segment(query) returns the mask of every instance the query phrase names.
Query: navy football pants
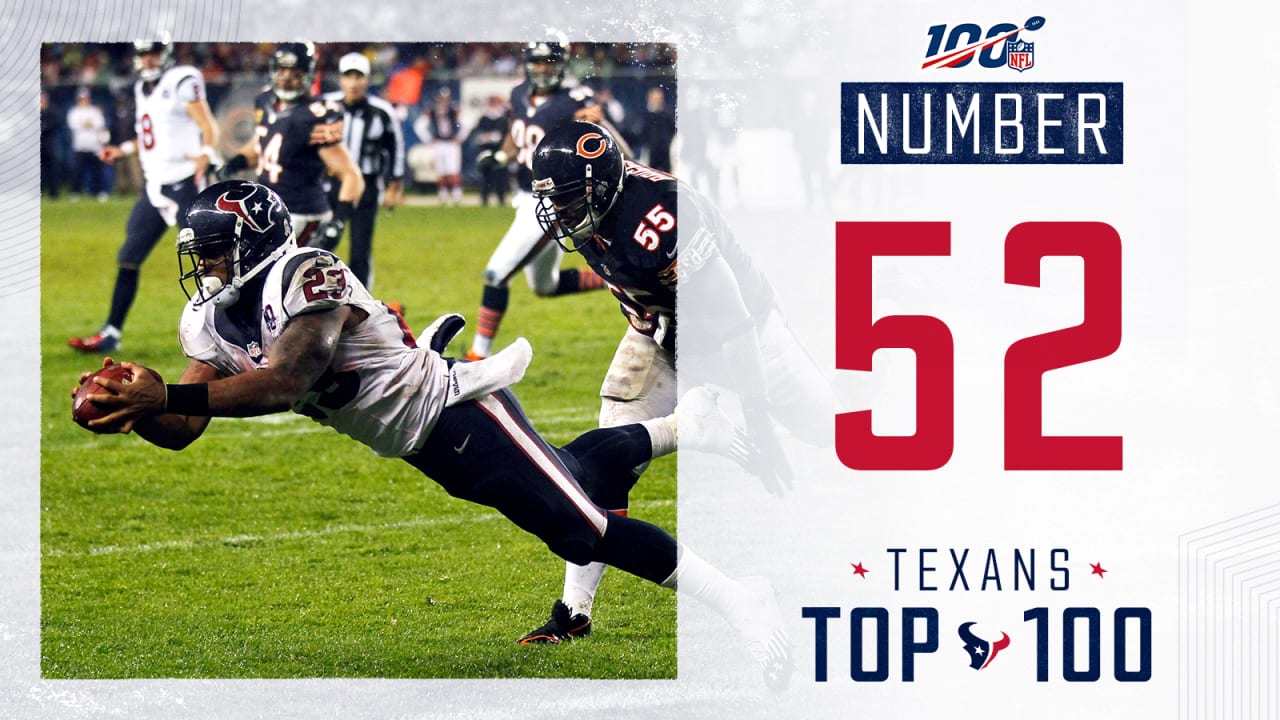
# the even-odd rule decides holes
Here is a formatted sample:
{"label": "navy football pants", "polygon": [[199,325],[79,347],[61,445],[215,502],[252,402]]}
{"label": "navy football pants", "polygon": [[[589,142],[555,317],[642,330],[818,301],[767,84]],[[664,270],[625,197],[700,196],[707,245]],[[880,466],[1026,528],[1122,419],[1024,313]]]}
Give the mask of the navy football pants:
{"label": "navy football pants", "polygon": [[674,572],[677,553],[675,540],[660,528],[632,518],[609,514],[592,499],[602,493],[625,492],[634,481],[630,469],[652,457],[648,430],[637,424],[591,430],[562,449],[554,448],[538,435],[509,389],[445,409],[421,451],[404,459],[442,486],[450,495],[497,509],[516,525],[542,539],[555,554],[578,565],[597,560],[660,584]]}

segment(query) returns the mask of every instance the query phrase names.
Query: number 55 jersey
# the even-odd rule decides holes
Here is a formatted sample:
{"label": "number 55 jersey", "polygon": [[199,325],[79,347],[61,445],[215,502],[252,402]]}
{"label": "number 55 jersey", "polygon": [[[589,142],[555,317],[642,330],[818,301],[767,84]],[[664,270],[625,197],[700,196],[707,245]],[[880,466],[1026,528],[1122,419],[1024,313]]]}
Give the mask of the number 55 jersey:
{"label": "number 55 jersey", "polygon": [[259,281],[243,287],[238,302],[227,308],[217,308],[213,302],[188,302],[180,321],[180,340],[186,356],[208,364],[228,376],[266,368],[274,344],[291,320],[303,314],[327,311],[345,305],[367,317],[342,331],[329,367],[292,409],[367,445],[378,455],[400,457],[419,450],[445,406],[450,373],[445,359],[427,347],[416,347],[411,334],[385,305],[373,298],[345,264],[328,252],[312,248],[290,248]]}

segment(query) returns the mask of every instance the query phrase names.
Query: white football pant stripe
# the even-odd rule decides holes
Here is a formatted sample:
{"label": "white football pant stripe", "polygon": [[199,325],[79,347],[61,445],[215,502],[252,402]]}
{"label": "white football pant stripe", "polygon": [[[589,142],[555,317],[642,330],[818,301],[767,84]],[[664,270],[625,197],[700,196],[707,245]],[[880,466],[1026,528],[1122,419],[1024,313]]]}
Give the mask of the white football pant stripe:
{"label": "white football pant stripe", "polygon": [[583,517],[591,523],[599,535],[604,536],[607,523],[607,515],[601,510],[583,493],[574,480],[567,475],[556,458],[548,456],[542,443],[530,436],[523,426],[513,417],[508,409],[492,393],[477,400],[481,408],[495,420],[516,444],[575,506]]}

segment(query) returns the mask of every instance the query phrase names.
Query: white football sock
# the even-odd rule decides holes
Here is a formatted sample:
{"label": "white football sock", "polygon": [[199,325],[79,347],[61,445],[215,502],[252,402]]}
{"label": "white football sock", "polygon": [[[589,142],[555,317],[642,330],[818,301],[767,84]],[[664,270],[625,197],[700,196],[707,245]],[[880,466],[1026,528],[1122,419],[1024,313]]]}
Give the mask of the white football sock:
{"label": "white football sock", "polygon": [[482,357],[486,357],[489,355],[493,341],[493,337],[484,335],[477,333],[471,345],[471,352]]}
{"label": "white football sock", "polygon": [[572,612],[590,617],[595,593],[604,575],[607,565],[597,562],[593,562],[585,565],[579,565],[572,563],[566,563],[565,583],[562,599]]}
{"label": "white football sock", "polygon": [[676,570],[661,585],[697,599],[709,605],[727,618],[735,614],[734,610],[745,601],[745,592],[737,582],[729,578],[684,546],[680,545]]}
{"label": "white football sock", "polygon": [[645,420],[639,423],[648,431],[652,445],[652,457],[657,458],[675,452],[677,448],[677,436],[676,417],[673,413],[662,417]]}

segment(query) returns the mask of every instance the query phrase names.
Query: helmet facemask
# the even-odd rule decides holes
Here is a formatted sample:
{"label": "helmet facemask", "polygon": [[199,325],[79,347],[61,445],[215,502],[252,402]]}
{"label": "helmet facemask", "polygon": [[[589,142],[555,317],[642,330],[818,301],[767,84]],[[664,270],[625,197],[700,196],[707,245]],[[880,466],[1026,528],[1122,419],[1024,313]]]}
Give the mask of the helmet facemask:
{"label": "helmet facemask", "polygon": [[[192,228],[181,229],[177,240],[180,271],[180,283],[187,297],[196,308],[211,300],[220,309],[236,304],[240,296],[240,289],[260,274],[295,244],[291,239],[263,256],[252,247],[253,240],[242,236],[245,221],[236,217],[234,234],[197,239]],[[225,267],[227,280],[224,281],[213,272],[220,267]],[[251,261],[252,267],[244,268]]]}
{"label": "helmet facemask", "polygon": [[[185,228],[180,230],[177,242],[181,286],[188,299],[197,307],[212,300],[218,307],[226,307],[238,300],[238,287],[235,287],[237,244],[233,239],[196,239],[193,229]],[[227,279],[225,283],[213,271],[220,266],[225,266]],[[217,262],[209,263],[211,258],[220,258]]]}
{"label": "helmet facemask", "polygon": [[[278,99],[290,103],[308,95],[315,62],[315,49],[311,43],[286,43],[279,46],[274,52],[271,59],[272,89]],[[297,74],[298,83],[296,88],[280,89],[280,81],[283,77],[282,71],[288,70]]]}
{"label": "helmet facemask", "polygon": [[526,77],[534,88],[543,91],[554,90],[560,86],[563,81],[564,73],[564,64],[548,60],[538,60],[525,63],[525,69]]}
{"label": "helmet facemask", "polygon": [[593,165],[586,164],[584,180],[557,187],[550,178],[535,181],[533,189],[538,200],[535,215],[544,232],[556,240],[563,249],[569,252],[577,252],[594,238],[604,218],[613,206],[619,191],[593,178]]}
{"label": "helmet facemask", "polygon": [[528,81],[534,88],[542,92],[555,90],[562,84],[565,73],[565,50],[561,44],[553,42],[532,42],[525,47],[523,55],[525,74]]}

